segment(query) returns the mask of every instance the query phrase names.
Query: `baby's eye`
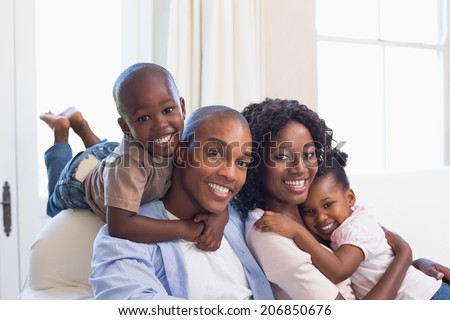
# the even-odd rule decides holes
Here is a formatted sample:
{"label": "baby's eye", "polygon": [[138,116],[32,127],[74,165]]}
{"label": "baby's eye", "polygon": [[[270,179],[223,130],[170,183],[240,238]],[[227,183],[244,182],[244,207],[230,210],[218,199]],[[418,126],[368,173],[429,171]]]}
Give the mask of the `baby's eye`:
{"label": "baby's eye", "polygon": [[152,118],[151,117],[147,115],[140,117],[138,119],[139,122],[143,122],[148,121]]}
{"label": "baby's eye", "polygon": [[328,202],[324,204],[324,208],[328,208],[332,206],[334,202]]}
{"label": "baby's eye", "polygon": [[164,109],[163,114],[171,113],[174,109],[174,107],[171,107]]}
{"label": "baby's eye", "polygon": [[302,216],[306,216],[314,214],[314,211],[311,209],[301,209],[301,212]]}

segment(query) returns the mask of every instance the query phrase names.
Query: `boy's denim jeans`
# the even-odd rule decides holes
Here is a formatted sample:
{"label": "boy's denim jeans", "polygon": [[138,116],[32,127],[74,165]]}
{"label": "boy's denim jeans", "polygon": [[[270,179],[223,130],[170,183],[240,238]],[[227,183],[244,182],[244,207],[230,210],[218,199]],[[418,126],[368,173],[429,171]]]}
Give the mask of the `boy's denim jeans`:
{"label": "boy's denim jeans", "polygon": [[91,209],[86,201],[84,183],[76,179],[75,175],[78,167],[82,161],[92,155],[100,161],[101,161],[114,151],[118,144],[117,142],[108,142],[104,140],[80,153],[72,158],[72,150],[69,144],[65,143],[59,143],[52,146],[45,153],[45,163],[47,168],[48,182],[48,191],[49,195],[47,205],[47,215],[53,217],[63,210],[68,208],[79,209]]}
{"label": "boy's denim jeans", "polygon": [[450,300],[450,286],[448,283],[444,282],[443,282],[440,288],[433,296],[430,300]]}

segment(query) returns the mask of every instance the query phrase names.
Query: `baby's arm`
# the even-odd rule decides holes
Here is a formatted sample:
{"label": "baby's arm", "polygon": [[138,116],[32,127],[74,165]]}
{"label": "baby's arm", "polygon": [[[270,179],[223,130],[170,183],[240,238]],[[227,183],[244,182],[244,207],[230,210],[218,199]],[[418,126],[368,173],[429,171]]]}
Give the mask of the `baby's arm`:
{"label": "baby's arm", "polygon": [[269,231],[274,232],[286,237],[293,239],[300,249],[310,254],[312,262],[324,275],[334,283],[338,283],[345,280],[353,274],[364,259],[364,254],[362,250],[352,245],[342,245],[335,253],[331,252],[321,245],[307,229],[302,225],[282,214],[270,211],[266,211],[264,215],[259,220],[255,222],[255,228],[265,231]]}
{"label": "baby's arm", "polygon": [[228,210],[226,207],[225,211],[219,214],[199,214],[195,217],[194,222],[203,222],[205,226],[202,233],[196,240],[197,244],[197,248],[206,251],[213,251],[217,250],[220,246],[223,236],[225,227],[229,219]]}
{"label": "baby's arm", "polygon": [[201,233],[204,227],[203,223],[184,220],[161,220],[139,215],[133,212],[110,206],[107,206],[107,217],[108,231],[111,236],[130,240],[135,242],[144,243],[154,243],[182,239],[189,241],[194,241]]}

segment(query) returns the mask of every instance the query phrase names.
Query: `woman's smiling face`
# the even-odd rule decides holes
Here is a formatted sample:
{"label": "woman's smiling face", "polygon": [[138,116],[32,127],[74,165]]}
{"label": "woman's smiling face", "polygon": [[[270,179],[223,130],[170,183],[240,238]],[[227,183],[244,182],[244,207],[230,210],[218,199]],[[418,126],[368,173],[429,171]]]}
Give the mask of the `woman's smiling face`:
{"label": "woman's smiling face", "polygon": [[282,205],[297,205],[303,203],[307,196],[310,185],[317,172],[317,159],[316,150],[312,136],[307,127],[300,123],[295,121],[289,121],[267,145],[265,149],[264,158],[263,183],[264,195],[267,209],[274,208],[278,208]]}

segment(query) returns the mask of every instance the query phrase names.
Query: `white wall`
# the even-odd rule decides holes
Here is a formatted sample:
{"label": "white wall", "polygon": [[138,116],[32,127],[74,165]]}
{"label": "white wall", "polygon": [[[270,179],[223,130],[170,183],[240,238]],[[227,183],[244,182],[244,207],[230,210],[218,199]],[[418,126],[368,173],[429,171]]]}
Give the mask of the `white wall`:
{"label": "white wall", "polygon": [[[449,223],[450,211],[446,195],[450,189],[450,172],[448,167],[441,170],[430,171],[425,168],[420,172],[385,173],[352,175],[352,182],[360,204],[369,206],[381,223],[391,230],[400,234],[411,244],[415,257],[427,257],[450,266],[450,255],[447,248],[446,229]],[[271,97],[292,98],[302,102],[313,109],[318,110],[317,95],[317,43],[315,27],[315,1],[280,0],[272,1],[263,1],[263,58],[265,94]],[[443,74],[447,102],[446,107],[447,113],[445,117],[446,127],[446,165],[450,163],[450,58],[446,58],[447,64]],[[450,40],[447,39],[446,57],[450,57]]]}
{"label": "white wall", "polygon": [[450,167],[440,169],[424,170],[420,171],[386,172],[375,174],[360,174],[350,175],[350,182],[356,194],[357,203],[366,207],[376,217],[378,222],[385,226],[386,228],[399,234],[410,244],[413,250],[414,258],[429,258],[446,265],[450,267],[450,255],[448,247],[448,227],[450,223],[450,203],[448,199],[448,193],[450,189]]}
{"label": "white wall", "polygon": [[309,0],[300,1],[295,0],[262,1],[262,35],[264,79],[264,94],[269,97],[277,98],[295,99],[311,108],[317,110],[317,47],[315,25],[315,0]]}

